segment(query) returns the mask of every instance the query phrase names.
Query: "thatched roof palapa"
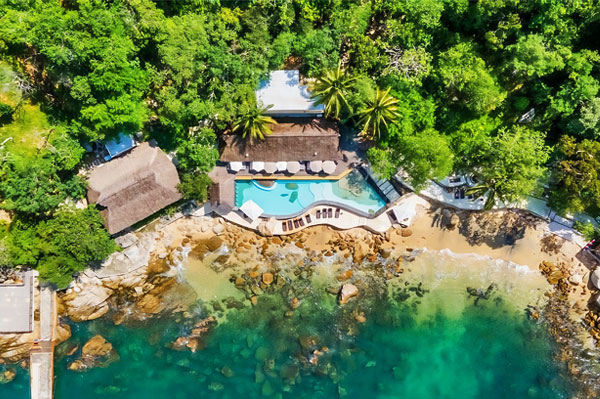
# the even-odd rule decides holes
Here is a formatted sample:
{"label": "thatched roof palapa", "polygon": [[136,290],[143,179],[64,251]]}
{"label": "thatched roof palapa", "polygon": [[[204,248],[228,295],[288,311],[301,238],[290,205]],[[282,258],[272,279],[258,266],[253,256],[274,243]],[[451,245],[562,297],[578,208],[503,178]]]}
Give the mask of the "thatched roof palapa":
{"label": "thatched roof palapa", "polygon": [[284,121],[270,126],[273,133],[262,140],[245,140],[240,135],[228,134],[223,136],[224,145],[222,149],[220,160],[224,162],[247,162],[256,161],[267,162],[290,161],[335,160],[341,159],[341,153],[339,147],[339,130],[337,124],[323,119],[313,119],[303,118],[292,121]]}
{"label": "thatched roof palapa", "polygon": [[107,228],[110,234],[115,234],[153,214],[181,198],[177,186],[180,182],[175,166],[160,148],[151,146],[147,143],[142,143],[125,156],[114,159],[94,169],[88,178],[89,187],[87,196],[89,202],[98,204],[106,221]]}

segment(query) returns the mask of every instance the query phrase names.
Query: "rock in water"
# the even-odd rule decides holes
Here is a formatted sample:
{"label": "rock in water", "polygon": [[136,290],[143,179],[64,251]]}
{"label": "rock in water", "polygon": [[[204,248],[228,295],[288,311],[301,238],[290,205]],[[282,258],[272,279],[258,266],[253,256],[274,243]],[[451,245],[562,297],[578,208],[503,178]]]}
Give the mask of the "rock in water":
{"label": "rock in water", "polygon": [[95,357],[104,356],[111,352],[113,348],[111,344],[103,337],[100,335],[96,335],[89,340],[82,348],[82,356],[88,356]]}
{"label": "rock in water", "polygon": [[0,384],[5,384],[10,382],[14,380],[16,376],[16,371],[11,369],[7,369],[2,373],[0,375]]}
{"label": "rock in water", "polygon": [[339,293],[339,302],[340,304],[344,304],[348,302],[348,300],[354,297],[358,296],[359,292],[358,288],[355,285],[351,284],[344,284],[341,289]]}
{"label": "rock in water", "polygon": [[274,282],[274,277],[272,273],[266,272],[267,273],[263,273],[262,278],[263,283],[267,285],[269,285]]}

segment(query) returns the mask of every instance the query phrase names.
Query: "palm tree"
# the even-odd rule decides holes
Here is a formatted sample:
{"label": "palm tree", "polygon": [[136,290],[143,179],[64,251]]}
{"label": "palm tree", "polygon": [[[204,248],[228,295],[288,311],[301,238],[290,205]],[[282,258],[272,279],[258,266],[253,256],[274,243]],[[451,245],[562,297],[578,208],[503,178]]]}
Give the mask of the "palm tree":
{"label": "palm tree", "polygon": [[474,195],[474,198],[478,198],[487,195],[486,200],[484,204],[484,210],[491,210],[496,203],[497,198],[503,202],[506,202],[503,194],[498,190],[497,183],[496,179],[490,179],[490,180],[478,184],[468,189],[466,192],[469,195]]}
{"label": "palm tree", "polygon": [[389,124],[394,122],[399,119],[398,106],[397,107],[398,100],[389,94],[390,88],[385,90],[381,90],[378,88],[374,99],[367,108],[358,113],[359,118],[359,124],[364,125],[360,135],[362,135],[372,139],[380,138],[383,127],[387,128]]}
{"label": "palm tree", "polygon": [[244,113],[234,125],[232,129],[234,131],[241,130],[243,138],[250,137],[250,139],[259,139],[264,140],[265,136],[271,134],[272,132],[269,125],[278,123],[273,118],[265,114],[273,105],[265,106],[261,106],[250,108]]}
{"label": "palm tree", "polygon": [[345,97],[346,94],[351,87],[356,78],[348,75],[347,72],[339,64],[337,69],[331,69],[326,71],[310,85],[313,99],[316,99],[316,104],[325,106],[324,115],[338,120],[343,107],[350,111],[350,107]]}

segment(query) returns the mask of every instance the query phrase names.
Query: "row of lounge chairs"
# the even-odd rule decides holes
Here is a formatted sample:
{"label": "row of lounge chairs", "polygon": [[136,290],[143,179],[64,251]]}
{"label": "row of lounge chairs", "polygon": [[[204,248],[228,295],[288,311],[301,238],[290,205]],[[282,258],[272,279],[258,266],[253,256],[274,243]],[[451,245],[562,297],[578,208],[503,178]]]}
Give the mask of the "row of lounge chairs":
{"label": "row of lounge chairs", "polygon": [[[306,220],[306,224],[312,224],[312,219],[310,214],[305,214],[303,217],[282,221],[282,228],[283,232],[293,231],[294,230],[305,226],[304,220]],[[332,218],[334,214],[332,208],[327,208],[323,209],[316,210],[316,218],[321,219]],[[335,214],[335,218],[339,218],[340,214],[340,209],[336,207]]]}

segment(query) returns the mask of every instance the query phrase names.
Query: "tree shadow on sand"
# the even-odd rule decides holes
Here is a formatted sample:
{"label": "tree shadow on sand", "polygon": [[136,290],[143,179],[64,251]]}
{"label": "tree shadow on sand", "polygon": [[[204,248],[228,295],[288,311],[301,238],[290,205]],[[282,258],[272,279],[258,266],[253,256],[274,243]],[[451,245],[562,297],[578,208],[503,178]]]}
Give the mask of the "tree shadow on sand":
{"label": "tree shadow on sand", "polygon": [[535,228],[540,221],[534,217],[524,212],[518,211],[503,211],[493,212],[465,212],[460,214],[459,232],[464,236],[471,245],[478,245],[485,244],[494,249],[506,246],[513,246],[517,241],[525,236],[526,228]]}

